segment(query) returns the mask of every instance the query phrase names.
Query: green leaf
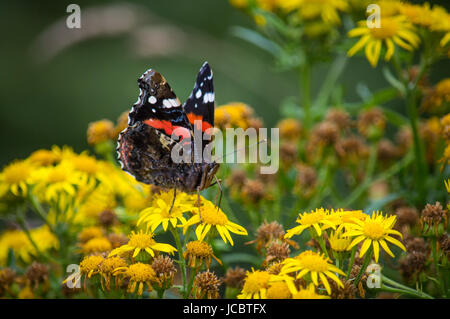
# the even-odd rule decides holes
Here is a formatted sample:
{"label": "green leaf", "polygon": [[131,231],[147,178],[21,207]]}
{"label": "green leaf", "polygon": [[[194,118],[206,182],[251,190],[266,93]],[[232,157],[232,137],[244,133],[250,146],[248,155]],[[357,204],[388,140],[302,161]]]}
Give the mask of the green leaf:
{"label": "green leaf", "polygon": [[387,67],[384,67],[382,72],[387,81],[403,95],[407,94],[406,93],[406,89],[403,83],[395,77]]}
{"label": "green leaf", "polygon": [[277,44],[263,36],[259,33],[253,30],[238,26],[231,27],[231,34],[248,42],[251,43],[276,57],[280,55],[281,49]]}

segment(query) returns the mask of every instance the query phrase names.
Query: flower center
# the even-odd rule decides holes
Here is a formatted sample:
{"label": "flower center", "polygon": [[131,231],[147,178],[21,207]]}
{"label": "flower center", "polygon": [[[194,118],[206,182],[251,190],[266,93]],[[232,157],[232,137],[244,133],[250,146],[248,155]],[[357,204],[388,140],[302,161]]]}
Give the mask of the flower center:
{"label": "flower center", "polygon": [[380,39],[385,39],[390,38],[397,34],[399,27],[398,22],[393,19],[387,17],[383,17],[381,20],[381,27],[379,28],[371,28],[369,29],[371,34],[373,38]]}
{"label": "flower center", "polygon": [[270,278],[270,274],[264,271],[255,271],[255,272],[248,274],[247,278],[246,278],[243,290],[246,292],[255,293],[259,292],[260,289],[265,288],[266,288]]}
{"label": "flower center", "polygon": [[194,256],[203,257],[207,257],[212,255],[212,249],[211,247],[208,243],[199,241],[194,241],[187,243],[186,247],[188,254],[190,254]]}
{"label": "flower center", "polygon": [[305,251],[296,257],[299,261],[300,264],[302,268],[309,269],[310,271],[323,272],[327,271],[329,266],[328,262],[325,258],[318,254],[311,251]]}
{"label": "flower center", "polygon": [[383,226],[378,222],[372,220],[368,220],[364,225],[363,227],[363,231],[366,236],[372,239],[378,239],[382,237],[385,233],[385,230]]}
{"label": "flower center", "polygon": [[114,256],[112,257],[110,257],[104,260],[100,267],[102,272],[102,273],[111,274],[117,268],[122,267],[126,267],[126,263],[125,260],[120,257]]}
{"label": "flower center", "polygon": [[88,273],[92,270],[96,270],[99,264],[103,262],[104,260],[105,259],[101,256],[95,255],[91,256],[89,256],[83,259],[80,264],[80,271],[83,273]]}
{"label": "flower center", "polygon": [[132,247],[140,248],[142,249],[150,247],[154,245],[155,243],[151,235],[142,233],[137,233],[139,234],[133,234],[130,238],[128,245]]}
{"label": "flower center", "polygon": [[47,178],[49,183],[58,183],[66,181],[67,177],[67,174],[65,168],[57,167],[55,168],[50,170],[50,171]]}
{"label": "flower center", "polygon": [[214,207],[209,208],[205,207],[204,209],[202,208],[201,214],[201,218],[203,222],[204,223],[214,225],[225,225],[229,222],[225,214],[219,210],[218,212],[217,209],[218,208]]}
{"label": "flower center", "polygon": [[142,282],[144,282],[152,280],[155,278],[155,273],[153,269],[150,265],[141,263],[138,263],[130,265],[127,271],[127,275],[129,276],[131,281]]}

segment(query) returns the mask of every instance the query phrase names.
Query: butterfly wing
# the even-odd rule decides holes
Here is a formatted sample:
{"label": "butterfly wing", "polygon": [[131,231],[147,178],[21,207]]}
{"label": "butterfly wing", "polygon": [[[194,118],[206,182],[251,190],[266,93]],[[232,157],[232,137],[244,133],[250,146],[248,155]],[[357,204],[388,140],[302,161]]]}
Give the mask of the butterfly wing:
{"label": "butterfly wing", "polygon": [[179,100],[164,77],[159,73],[149,68],[138,80],[138,83],[140,92],[137,100],[129,114],[129,126],[132,126],[139,122],[142,122],[158,130],[165,135],[170,136],[174,133],[182,137],[186,137],[190,136],[190,131],[191,127],[183,108]]}
{"label": "butterfly wing", "polygon": [[213,74],[208,62],[205,62],[198,73],[194,88],[188,99],[186,101],[183,106],[184,110],[191,125],[194,125],[195,121],[202,121],[198,122],[202,126],[197,128],[205,132],[208,128],[212,128],[214,125],[214,115],[215,99],[213,81]]}

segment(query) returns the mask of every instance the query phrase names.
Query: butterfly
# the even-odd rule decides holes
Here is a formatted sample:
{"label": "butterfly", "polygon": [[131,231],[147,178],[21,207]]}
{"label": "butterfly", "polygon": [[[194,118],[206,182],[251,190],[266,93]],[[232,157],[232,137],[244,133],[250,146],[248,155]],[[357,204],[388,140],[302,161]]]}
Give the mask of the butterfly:
{"label": "butterfly", "polygon": [[[139,182],[174,189],[174,201],[177,190],[189,193],[198,192],[198,204],[200,208],[200,191],[216,183],[220,184],[215,174],[219,168],[219,164],[213,161],[194,161],[195,153],[193,139],[195,128],[206,135],[214,126],[214,117],[215,99],[213,83],[213,74],[208,62],[205,62],[199,72],[193,90],[186,102],[182,105],[166,80],[161,74],[152,69],[147,70],[138,80],[139,92],[138,99],[129,113],[128,127],[119,134],[117,147],[118,159],[122,169],[130,174]],[[182,162],[174,161],[172,155],[173,148],[180,142],[185,143],[192,161]],[[202,143],[202,152],[212,141],[208,143]]]}

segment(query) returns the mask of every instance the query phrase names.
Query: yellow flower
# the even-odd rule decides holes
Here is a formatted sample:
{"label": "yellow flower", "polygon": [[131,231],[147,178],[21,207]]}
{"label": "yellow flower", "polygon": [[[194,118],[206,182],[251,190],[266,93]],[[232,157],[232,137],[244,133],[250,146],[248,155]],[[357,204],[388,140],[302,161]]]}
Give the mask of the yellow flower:
{"label": "yellow flower", "polygon": [[113,138],[115,133],[114,128],[114,123],[109,120],[101,120],[89,124],[87,132],[88,143],[91,145],[96,145],[103,142],[107,141]]}
{"label": "yellow flower", "polygon": [[238,299],[267,299],[267,291],[269,287],[269,283],[272,276],[268,272],[259,270],[252,270],[252,272],[247,271],[245,280],[243,288],[240,295],[237,296]]}
{"label": "yellow flower", "polygon": [[414,48],[417,48],[420,42],[420,38],[415,34],[415,30],[412,24],[406,20],[404,16],[386,16],[381,17],[380,28],[368,28],[366,20],[358,22],[359,27],[353,29],[348,32],[349,37],[361,37],[358,41],[348,52],[348,56],[352,56],[364,47],[365,47],[365,55],[373,68],[377,65],[383,43],[386,47],[385,61],[389,61],[395,50],[395,44],[409,51],[413,51]]}
{"label": "yellow flower", "polygon": [[112,247],[111,243],[110,242],[107,238],[103,237],[96,237],[98,238],[93,238],[89,240],[81,246],[81,252],[86,255],[94,254],[103,253],[111,251]]}
{"label": "yellow flower", "polygon": [[184,258],[188,260],[188,266],[192,268],[200,268],[204,261],[208,270],[211,262],[211,256],[222,266],[222,262],[214,255],[212,247],[208,243],[200,241],[191,241],[186,244],[186,250],[184,253]]}
{"label": "yellow flower", "polygon": [[289,299],[293,296],[292,295],[290,291],[286,282],[280,281],[271,282],[266,294],[266,295],[268,299]]}
{"label": "yellow flower", "polygon": [[[108,257],[117,255],[121,255],[130,251],[133,251],[133,258],[137,257],[141,251],[146,253],[142,256],[143,260],[147,260],[149,255],[154,258],[155,254],[155,251],[160,251],[172,254],[177,250],[174,247],[168,244],[161,243],[157,243],[153,238],[153,234],[148,232],[144,233],[141,229],[137,234],[133,230],[129,238],[129,242],[115,249],[110,253]],[[145,254],[149,254],[146,257]]]}
{"label": "yellow flower", "polygon": [[448,193],[450,194],[450,179],[446,179],[448,180],[444,181],[445,186]]}
{"label": "yellow flower", "polygon": [[301,288],[295,292],[293,294],[292,298],[295,299],[330,299],[330,297],[328,296],[322,295],[317,293],[314,284],[310,283],[307,288]]}
{"label": "yellow flower", "polygon": [[300,224],[300,225],[288,230],[284,238],[290,238],[294,235],[300,235],[304,230],[312,227],[315,231],[318,236],[321,236],[323,230],[330,228],[336,229],[336,222],[332,219],[332,215],[336,212],[327,210],[322,208],[314,210],[308,213],[304,212],[303,214],[299,213],[299,218],[295,221]]}
{"label": "yellow flower", "polygon": [[248,120],[252,117],[253,113],[253,109],[249,106],[243,103],[239,102],[233,102],[217,107],[215,110],[215,125],[221,129],[233,127],[239,127],[243,129],[247,129],[249,125]]}
{"label": "yellow flower", "polygon": [[299,271],[296,277],[298,279],[302,278],[309,273],[312,281],[316,287],[319,284],[318,278],[322,282],[329,294],[331,294],[331,289],[327,277],[335,281],[337,285],[343,288],[343,284],[335,273],[345,276],[344,272],[332,264],[330,259],[321,254],[310,251],[304,251],[295,257],[286,259],[282,262],[283,266],[280,272],[280,276]]}
{"label": "yellow flower", "polygon": [[82,182],[80,173],[75,170],[71,164],[66,161],[55,166],[43,167],[37,170],[34,177],[36,180],[36,184],[33,192],[38,195],[38,197],[47,202],[57,201],[61,195],[65,196],[66,195],[73,199],[76,194],[76,187]]}
{"label": "yellow flower", "polygon": [[90,239],[102,237],[104,236],[104,231],[101,227],[95,226],[91,226],[93,227],[88,227],[82,230],[78,235],[78,240],[83,243],[84,243],[90,240]]}
{"label": "yellow flower", "polygon": [[241,9],[247,7],[248,3],[248,0],[229,0],[230,4],[236,8]]}
{"label": "yellow flower", "polygon": [[[114,256],[110,257],[103,260],[99,267],[99,271],[102,277],[101,283],[103,291],[104,290],[110,290],[110,284],[111,276],[113,275],[114,271],[115,270],[121,267],[126,267],[127,265],[124,259],[120,257]],[[118,277],[116,277],[116,287],[118,287]]]}
{"label": "yellow flower", "polygon": [[342,231],[337,231],[332,233],[329,237],[329,242],[332,250],[336,251],[337,252],[342,252],[346,251],[351,242],[351,238],[346,238],[342,236]]}
{"label": "yellow flower", "polygon": [[25,161],[16,161],[6,166],[0,174],[0,196],[2,196],[9,191],[16,196],[26,196],[29,186],[32,182],[32,174],[34,169],[33,165],[29,162]]}
{"label": "yellow flower", "polygon": [[103,256],[97,255],[93,255],[84,257],[80,263],[79,268],[80,272],[80,276],[70,276],[63,281],[62,284],[67,284],[68,281],[71,281],[72,287],[76,287],[80,284],[83,277],[84,277],[84,284],[83,284],[85,291],[87,287],[87,279],[100,272],[99,267],[101,263],[105,260]]}
{"label": "yellow flower", "polygon": [[305,20],[310,20],[320,18],[324,23],[336,25],[340,23],[339,12],[345,12],[348,8],[348,3],[344,0],[284,0],[282,1],[278,1],[281,8],[287,12],[297,11],[301,18]]}
{"label": "yellow flower", "polygon": [[[0,236],[0,265],[4,265],[6,261],[10,249],[12,249],[15,255],[26,263],[30,263],[34,256],[38,256],[36,250],[23,230],[9,230],[4,232]],[[49,229],[45,224],[43,226],[30,230],[30,235],[40,252],[44,253],[59,247],[59,242],[57,238]]]}
{"label": "yellow flower", "polygon": [[375,261],[378,262],[379,256],[379,249],[380,245],[392,258],[394,255],[389,248],[386,241],[398,246],[405,251],[407,250],[401,242],[390,236],[392,235],[396,235],[402,238],[402,234],[396,230],[392,229],[396,221],[396,214],[389,217],[383,216],[382,212],[372,212],[370,217],[363,221],[356,219],[353,220],[355,224],[349,225],[350,229],[342,235],[345,237],[350,237],[354,238],[352,242],[347,249],[349,250],[356,245],[364,240],[363,244],[360,251],[360,257],[364,256],[364,255],[370,247],[373,247]]}
{"label": "yellow flower", "polygon": [[129,278],[128,289],[127,288],[128,293],[134,293],[138,285],[138,295],[142,295],[146,284],[150,292],[152,289],[152,282],[158,282],[155,272],[151,266],[147,264],[141,263],[136,263],[126,267],[120,267],[114,270],[114,276],[121,275],[125,278]]}
{"label": "yellow flower", "polygon": [[[183,226],[185,232],[187,228],[194,224],[198,224],[195,231],[198,240],[203,241],[203,240],[210,230],[214,227],[217,231],[226,244],[228,240],[232,246],[234,245],[233,241],[231,237],[230,232],[240,235],[248,235],[247,231],[243,227],[228,220],[226,214],[219,208],[209,201],[205,201],[204,205],[201,208],[201,221],[198,213],[189,219]],[[194,208],[194,212],[196,211]]]}
{"label": "yellow flower", "polygon": [[85,152],[82,153],[74,156],[70,161],[73,165],[75,169],[91,177],[95,177],[99,172],[100,170],[100,166],[96,158],[92,156],[90,156]]}
{"label": "yellow flower", "polygon": [[59,161],[59,157],[52,151],[44,149],[39,149],[41,150],[34,151],[28,158],[30,162],[39,166],[46,166],[51,165]]}
{"label": "yellow flower", "polygon": [[196,209],[192,205],[188,205],[185,203],[185,199],[188,195],[184,193],[178,194],[173,202],[173,191],[161,193],[154,201],[154,206],[145,209],[141,212],[137,223],[137,227],[143,223],[147,224],[147,230],[149,229],[153,232],[161,223],[165,232],[169,224],[170,223],[174,228],[178,226],[178,222],[185,225],[186,221],[183,215],[183,212]]}

